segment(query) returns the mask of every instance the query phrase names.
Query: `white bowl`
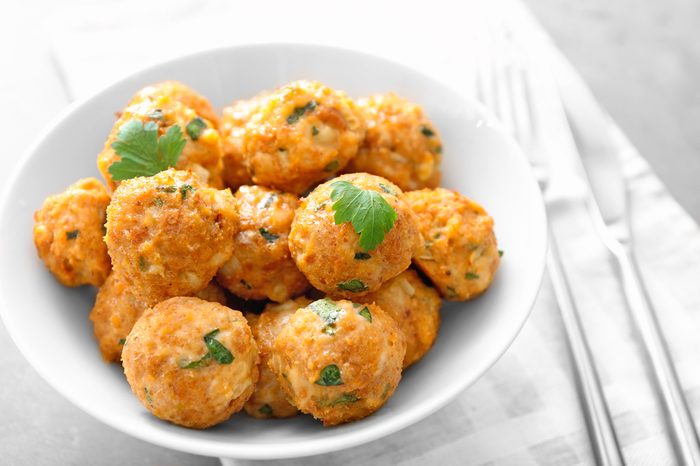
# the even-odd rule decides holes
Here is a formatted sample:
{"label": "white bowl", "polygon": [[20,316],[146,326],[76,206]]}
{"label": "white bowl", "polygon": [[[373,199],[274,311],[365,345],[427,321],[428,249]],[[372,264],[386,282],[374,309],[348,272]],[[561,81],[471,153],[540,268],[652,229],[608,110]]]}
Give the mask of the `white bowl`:
{"label": "white bowl", "polygon": [[[442,407],[481,376],[507,349],[526,320],[537,293],[543,272],[546,243],[545,215],[538,187],[520,150],[479,104],[412,70],[380,58],[345,50],[305,45],[265,45],[226,48],[202,52],[149,68],[122,80],[86,100],[73,105],[44,132],[19,165],[5,191],[0,208],[0,310],[7,329],[24,356],[52,386],[79,407],[118,430],[159,445],[196,454],[235,458],[268,459],[313,455],[355,446],[385,436],[416,422]],[[479,201],[495,218],[499,246],[505,253],[496,280],[488,292],[473,302],[445,304],[442,311],[442,326],[436,344],[423,360],[406,371],[396,393],[381,410],[362,421],[327,429],[307,415],[285,420],[257,420],[240,413],[224,424],[204,431],[188,430],[151,417],[132,394],[119,366],[102,362],[88,317],[95,290],[64,288],[56,282],[38,258],[32,240],[33,213],[48,195],[61,191],[78,178],[98,175],[95,161],[119,111],[140,87],[162,80],[181,80],[209,98],[217,108],[301,77],[318,80],[358,98],[371,93],[393,91],[421,105],[442,134],[444,146],[443,184]]]}

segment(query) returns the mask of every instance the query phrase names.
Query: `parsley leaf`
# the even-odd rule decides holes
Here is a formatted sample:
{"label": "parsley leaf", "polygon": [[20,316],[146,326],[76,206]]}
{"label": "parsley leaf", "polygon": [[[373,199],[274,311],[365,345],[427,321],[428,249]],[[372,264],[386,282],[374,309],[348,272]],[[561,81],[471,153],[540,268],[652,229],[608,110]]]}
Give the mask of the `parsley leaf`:
{"label": "parsley leaf", "polygon": [[366,190],[358,188],[348,181],[337,181],[332,184],[331,198],[334,202],[333,209],[335,211],[334,220],[336,224],[351,222],[355,232],[360,235],[359,244],[366,251],[374,250],[383,240],[385,236],[393,227],[397,217],[396,211],[378,192],[371,190]]}
{"label": "parsley leaf", "polygon": [[356,252],[354,255],[354,259],[357,260],[369,260],[371,257],[371,255],[365,252]]}
{"label": "parsley leaf", "polygon": [[371,323],[372,321],[372,316],[370,311],[368,307],[365,306],[358,314],[363,317]]}
{"label": "parsley leaf", "polygon": [[264,228],[259,228],[259,232],[262,237],[269,243],[274,243],[278,238],[279,240],[279,235],[272,233],[268,230]]}
{"label": "parsley leaf", "polygon": [[326,172],[332,172],[338,169],[339,167],[339,162],[337,159],[332,161],[325,166],[323,170]]}
{"label": "parsley leaf", "polygon": [[425,125],[421,127],[421,132],[424,136],[429,137],[431,137],[435,135],[434,131],[427,126],[426,127]]}
{"label": "parsley leaf", "polygon": [[356,394],[352,393],[344,393],[337,398],[333,400],[328,400],[320,401],[319,404],[322,407],[331,407],[336,405],[341,404],[353,403],[359,401],[360,399]]}
{"label": "parsley leaf", "polygon": [[196,117],[187,124],[185,129],[187,133],[193,141],[197,141],[203,130],[207,129],[207,125],[205,121],[199,117]]}
{"label": "parsley leaf", "polygon": [[337,284],[337,289],[345,291],[356,292],[366,291],[368,288],[361,280],[357,279],[352,279],[347,281]]}
{"label": "parsley leaf", "polygon": [[259,408],[258,412],[264,415],[268,415],[267,416],[271,415],[273,411],[269,404],[264,404]]}
{"label": "parsley leaf", "polygon": [[480,275],[472,272],[468,272],[465,274],[465,278],[469,280],[476,280],[480,278]]}
{"label": "parsley leaf", "polygon": [[112,142],[112,147],[121,159],[110,166],[108,170],[114,180],[124,180],[140,176],[152,176],[175,165],[186,143],[179,125],[174,125],[169,128],[165,135],[158,137],[158,126],[153,122],[148,122],[144,125],[140,120],[130,120],[121,126],[116,142]]}
{"label": "parsley leaf", "polygon": [[328,386],[343,385],[344,383],[341,378],[341,374],[340,370],[336,364],[331,364],[321,369],[319,380],[315,381],[315,384],[323,386]]}
{"label": "parsley leaf", "polygon": [[305,113],[313,111],[318,105],[315,101],[311,101],[302,107],[297,107],[293,110],[292,114],[288,116],[287,121],[288,124],[293,124],[299,121],[299,120]]}
{"label": "parsley leaf", "polygon": [[324,326],[323,333],[333,336],[335,333],[335,323],[338,319],[343,309],[334,301],[328,298],[324,298],[314,302],[309,305],[309,308],[321,318],[326,325]]}
{"label": "parsley leaf", "polygon": [[79,235],[79,231],[77,228],[76,230],[68,231],[66,233],[66,239],[68,240],[72,240],[76,239]]}
{"label": "parsley leaf", "polygon": [[213,359],[220,364],[231,364],[235,358],[229,350],[214,337],[221,331],[217,328],[205,335],[203,338],[208,351],[203,357],[198,360],[187,363],[181,363],[180,367],[184,369],[192,369],[200,367],[208,363],[210,359]]}

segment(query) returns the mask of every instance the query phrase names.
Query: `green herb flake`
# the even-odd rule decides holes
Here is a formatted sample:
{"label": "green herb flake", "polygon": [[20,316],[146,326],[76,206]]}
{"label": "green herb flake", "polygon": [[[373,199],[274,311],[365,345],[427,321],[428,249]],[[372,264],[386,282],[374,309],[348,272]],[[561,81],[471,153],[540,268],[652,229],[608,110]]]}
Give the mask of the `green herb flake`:
{"label": "green herb flake", "polygon": [[360,399],[356,394],[352,393],[344,393],[337,398],[333,400],[328,400],[322,401],[318,404],[322,407],[331,407],[336,405],[343,404],[353,403],[359,401]]}
{"label": "green herb flake", "polygon": [[79,237],[79,231],[77,228],[76,230],[68,231],[66,233],[66,239],[69,240],[73,240]]}
{"label": "green herb flake", "polygon": [[453,287],[449,286],[445,289],[447,289],[447,297],[450,298],[454,298],[458,297],[458,295],[456,291]]}
{"label": "green herb flake", "polygon": [[252,286],[244,280],[242,279],[241,278],[240,283],[244,287],[249,290],[252,289]]}
{"label": "green herb flake", "polygon": [[336,224],[350,222],[356,233],[360,234],[359,241],[360,247],[366,251],[370,251],[374,249],[384,240],[385,236],[393,227],[397,217],[396,211],[378,192],[371,190],[364,190],[356,187],[349,182],[343,180],[332,183],[331,198],[334,202],[333,207],[335,211],[334,220]]}
{"label": "green herb flake", "polygon": [[153,200],[153,204],[158,207],[162,207],[164,205],[164,201],[160,198],[156,198]]}
{"label": "green herb flake", "polygon": [[315,384],[323,386],[330,386],[343,385],[343,382],[341,378],[341,374],[340,370],[337,365],[331,364],[321,369],[319,380],[315,381]]}
{"label": "green herb flake", "polygon": [[144,387],[144,391],[147,402],[151,405],[153,404],[153,401],[150,393],[147,387]]}
{"label": "green herb flake", "polygon": [[111,165],[108,170],[113,180],[121,181],[139,176],[152,176],[171,167],[175,166],[186,143],[186,139],[183,138],[182,131],[178,125],[174,125],[169,128],[165,135],[158,137],[158,126],[152,121],[145,124],[138,120],[130,120],[121,126],[116,140],[111,146],[121,158]]}
{"label": "green herb flake", "polygon": [[340,164],[338,160],[333,160],[325,166],[323,170],[326,172],[332,172],[336,171],[339,167]]}
{"label": "green herb flake", "polygon": [[148,267],[148,264],[146,260],[143,256],[139,256],[139,269],[142,271],[146,271]]}
{"label": "green herb flake", "polygon": [[315,136],[319,134],[319,131],[317,127],[316,126],[312,126],[312,135]]}
{"label": "green herb flake", "polygon": [[386,383],[382,392],[381,397],[382,400],[386,399],[390,389],[391,389],[391,385],[390,383]]}
{"label": "green herb flake", "polygon": [[465,274],[465,278],[469,280],[476,280],[480,278],[480,275],[472,272],[468,272]]}
{"label": "green herb flake", "polygon": [[299,119],[307,113],[312,112],[316,108],[318,104],[313,100],[301,107],[297,107],[293,110],[292,114],[288,116],[287,121],[288,124],[293,124],[299,121]]}
{"label": "green herb flake", "polygon": [[178,191],[178,187],[171,185],[161,185],[156,187],[156,190],[160,192],[170,193],[174,193]]}
{"label": "green herb flake", "polygon": [[367,321],[371,323],[372,321],[372,316],[370,311],[368,307],[365,306],[359,313],[360,316],[364,317]]}
{"label": "green herb flake", "polygon": [[357,279],[352,279],[347,281],[339,283],[336,288],[339,290],[354,292],[360,292],[368,290],[368,288],[361,280]]}
{"label": "green herb flake", "polygon": [[259,408],[258,412],[264,415],[268,416],[272,415],[273,410],[272,409],[269,404],[264,404]]}
{"label": "green herb flake", "polygon": [[498,251],[499,257],[502,257],[504,253],[504,251],[499,249]]}
{"label": "green herb flake", "polygon": [[279,235],[271,233],[271,232],[264,228],[259,228],[259,232],[262,237],[269,243],[272,243],[279,239]]}
{"label": "green herb flake", "polygon": [[198,140],[202,132],[207,128],[207,124],[201,117],[196,117],[190,121],[186,126],[186,131],[190,138],[194,141]]}
{"label": "green herb flake", "polygon": [[429,127],[424,125],[425,126],[421,126],[421,132],[424,136],[429,137],[431,137],[435,135],[434,131],[430,128]]}
{"label": "green herb flake", "polygon": [[212,359],[218,363],[223,365],[232,363],[235,358],[229,350],[214,337],[221,331],[217,328],[203,336],[203,339],[208,350],[208,351],[203,357],[198,360],[194,361],[188,363],[184,361],[180,363],[180,367],[184,369],[193,369],[198,368],[208,363]]}
{"label": "green herb flake", "polygon": [[396,192],[390,187],[383,183],[379,183],[379,186],[385,193],[390,194],[395,196],[396,194]]}
{"label": "green herb flake", "polygon": [[196,189],[192,186],[188,184],[184,184],[180,186],[179,190],[181,194],[181,197],[183,201],[187,198],[187,193],[189,192],[194,193]]}
{"label": "green herb flake", "polygon": [[356,252],[354,255],[354,259],[357,260],[369,260],[371,257],[372,256],[368,253],[364,252]]}
{"label": "green herb flake", "polygon": [[439,147],[435,148],[435,153],[437,154],[441,154],[443,150],[442,147],[443,146],[437,146]]}
{"label": "green herb flake", "polygon": [[148,114],[147,115],[148,118],[155,120],[161,120],[161,122],[164,118],[164,114],[162,110],[163,109],[155,109],[154,111]]}
{"label": "green herb flake", "polygon": [[335,334],[334,326],[336,321],[339,319],[342,308],[334,301],[328,298],[324,298],[310,303],[309,307],[314,313],[318,315],[325,324],[324,333],[331,335]]}
{"label": "green herb flake", "polygon": [[121,338],[120,340],[119,338],[118,344],[122,346],[125,345],[126,341],[126,339],[125,338]]}
{"label": "green herb flake", "polygon": [[264,199],[262,203],[262,209],[264,209],[268,208],[275,202],[278,197],[279,196],[275,193],[268,193]]}

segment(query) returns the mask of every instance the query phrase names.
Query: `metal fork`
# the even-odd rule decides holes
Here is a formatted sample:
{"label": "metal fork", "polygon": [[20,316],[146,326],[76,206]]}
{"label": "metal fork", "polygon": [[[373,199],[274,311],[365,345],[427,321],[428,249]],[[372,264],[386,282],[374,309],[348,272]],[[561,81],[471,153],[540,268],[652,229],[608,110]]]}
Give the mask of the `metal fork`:
{"label": "metal fork", "polygon": [[[508,36],[508,31],[498,31],[497,36],[492,29],[487,36],[493,37],[504,37],[506,42],[484,63],[477,67],[476,89],[479,100],[492,110],[523,148],[545,199],[550,183],[548,160],[549,156],[543,128],[543,114],[538,111],[534,103],[539,101],[537,88],[534,84],[532,63],[525,63],[524,56]],[[578,389],[596,463],[602,465],[623,465],[624,461],[594,363],[592,355],[560,256],[556,238],[549,227],[548,231],[549,237],[549,247],[547,255],[547,267],[563,323],[572,360]],[[551,213],[554,204],[546,202],[547,213]]]}

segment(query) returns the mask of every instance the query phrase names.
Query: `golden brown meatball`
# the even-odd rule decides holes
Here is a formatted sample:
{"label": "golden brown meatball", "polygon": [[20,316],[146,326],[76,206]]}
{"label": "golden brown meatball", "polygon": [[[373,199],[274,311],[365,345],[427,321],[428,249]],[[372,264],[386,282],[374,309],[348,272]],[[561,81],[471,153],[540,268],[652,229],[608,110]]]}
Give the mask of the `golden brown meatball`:
{"label": "golden brown meatball", "polygon": [[[199,176],[202,182],[216,188],[224,187],[221,177],[222,168],[222,148],[220,135],[216,127],[217,121],[215,112],[206,99],[180,83],[169,81],[144,88],[135,95],[120,115],[111,132],[97,161],[98,168],[113,191],[120,182],[112,180],[109,167],[121,158],[112,147],[118,136],[122,126],[128,121],[137,120],[143,123],[152,122],[158,126],[158,133],[161,137],[172,125],[179,125],[187,142],[175,167],[179,169],[190,169]],[[192,122],[194,125],[190,131],[186,130]]]}
{"label": "golden brown meatball", "polygon": [[288,236],[298,203],[298,198],[294,195],[258,186],[241,186],[235,195],[239,213],[239,230],[233,241],[233,254],[217,274],[217,281],[239,297],[256,300],[269,299],[280,302],[303,293],[309,285],[303,274],[299,271],[291,258],[288,243]]}
{"label": "golden brown meatball", "polygon": [[[320,185],[302,200],[294,220],[289,238],[290,250],[297,265],[314,287],[334,297],[352,298],[378,289],[385,282],[408,268],[412,257],[421,245],[416,216],[400,197],[401,190],[387,180],[373,175],[358,173],[344,175]],[[389,204],[396,214],[395,223],[378,246],[367,252],[360,246],[359,237],[351,223],[336,224],[334,218],[334,202],[331,198],[335,183],[347,182],[356,188],[377,193]]]}
{"label": "golden brown meatball", "polygon": [[72,287],[88,284],[99,286],[105,281],[111,269],[111,263],[103,238],[107,207],[110,202],[110,197],[104,185],[94,178],[87,178],[79,181],[68,187],[64,192],[48,197],[40,208],[34,215],[35,223],[33,231],[34,239],[38,254],[52,273],[63,285]]}
{"label": "golden brown meatball", "polygon": [[378,291],[359,298],[362,303],[374,303],[380,307],[395,320],[403,334],[407,347],[406,353],[403,363],[404,369],[421,359],[433,345],[439,329],[441,300],[437,291],[424,283],[417,273],[411,268],[385,283]]}
{"label": "golden brown meatball", "polygon": [[335,302],[328,298],[314,302],[292,315],[275,340],[270,366],[290,400],[301,410],[323,421],[324,425],[329,426],[364,418],[379,409],[390,397],[400,381],[402,364],[406,349],[403,336],[394,320],[376,305],[362,305],[343,300]]}
{"label": "golden brown meatball", "polygon": [[220,131],[222,139],[223,157],[223,172],[222,174],[225,185],[235,190],[244,185],[252,185],[253,183],[245,163],[243,148],[243,136],[245,132],[245,126],[251,115],[256,109],[259,104],[260,97],[256,97],[248,100],[242,100],[234,102],[231,106],[224,108],[220,127]]}
{"label": "golden brown meatball", "polygon": [[493,280],[500,261],[496,239],[493,229],[494,221],[480,205],[456,192],[441,188],[432,190],[426,189],[403,194],[404,198],[419,218],[421,232],[424,242],[424,246],[414,259],[416,264],[431,280],[446,300],[461,301],[477,297],[487,289]]}
{"label": "golden brown meatball", "polygon": [[288,84],[263,97],[255,112],[251,115],[243,136],[243,146],[247,167],[255,183],[298,194],[304,192],[320,181],[331,177],[345,166],[356,153],[365,133],[365,123],[352,100],[343,93],[313,81],[297,81]]}
{"label": "golden brown meatball", "polygon": [[268,304],[260,315],[252,314],[245,314],[258,346],[260,357],[260,377],[254,392],[244,407],[249,415],[259,418],[267,418],[271,417],[280,418],[290,417],[296,415],[298,411],[296,407],[289,403],[286,394],[280,386],[275,375],[268,365],[275,339],[284,326],[288,323],[289,319],[298,309],[308,306],[312,301],[304,297],[300,297],[280,304]]}
{"label": "golden brown meatball", "polygon": [[137,320],[149,304],[140,297],[132,293],[127,283],[118,277],[115,273],[111,273],[97,294],[95,303],[90,314],[90,319],[93,323],[94,331],[103,359],[108,362],[116,362],[120,360],[122,349],[128,335]]}
{"label": "golden brown meatball", "polygon": [[197,176],[190,172],[170,169],[151,177],[140,177],[124,181],[115,192],[107,213],[107,234],[105,239],[116,271],[141,295],[167,297],[191,295],[205,288],[217,271],[231,256],[233,244],[231,240],[237,229],[237,218],[235,202],[229,190],[221,191],[201,185]]}
{"label": "golden brown meatball", "polygon": [[442,145],[438,132],[422,111],[421,107],[392,93],[376,95],[356,101],[367,123],[367,134],[355,158],[351,160],[344,172],[366,172],[385,177],[406,191],[438,186],[441,178],[439,166],[441,157]]}
{"label": "golden brown meatball", "polygon": [[221,423],[240,410],[253,392],[258,376],[258,350],[247,322],[240,312],[218,304],[191,297],[179,297],[166,300],[145,311],[135,324],[125,343],[122,358],[126,378],[137,398],[156,417],[187,427],[202,429]]}

